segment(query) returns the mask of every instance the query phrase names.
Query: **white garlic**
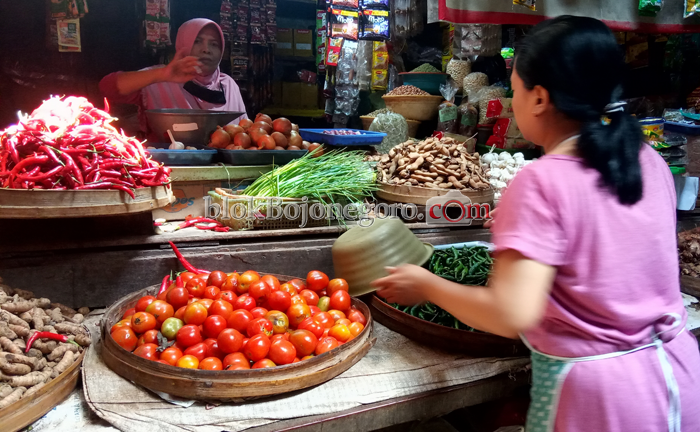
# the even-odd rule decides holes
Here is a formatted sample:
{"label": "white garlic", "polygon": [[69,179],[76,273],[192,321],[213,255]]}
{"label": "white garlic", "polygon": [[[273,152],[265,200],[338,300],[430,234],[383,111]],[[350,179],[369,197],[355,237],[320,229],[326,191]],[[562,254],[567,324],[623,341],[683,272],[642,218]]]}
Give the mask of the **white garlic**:
{"label": "white garlic", "polygon": [[499,182],[500,181],[496,178],[491,178],[489,179],[489,183],[492,187],[496,188]]}
{"label": "white garlic", "polygon": [[513,165],[506,167],[506,170],[509,174],[514,175],[519,171],[519,170],[518,166],[514,165]]}
{"label": "white garlic", "polygon": [[502,193],[500,192],[495,192],[494,195],[494,200],[500,200],[502,196]]}
{"label": "white garlic", "polygon": [[513,158],[517,160],[518,159],[523,159],[524,161],[524,154],[522,152],[518,152],[513,155]]}
{"label": "white garlic", "polygon": [[184,150],[185,148],[184,144],[176,141],[177,142],[173,142],[169,147],[170,150]]}
{"label": "white garlic", "polygon": [[499,189],[503,189],[503,188],[507,187],[507,185],[504,181],[500,181],[500,179],[497,183],[496,187]]}
{"label": "white garlic", "polygon": [[481,162],[485,164],[489,164],[495,160],[496,159],[496,155],[494,153],[490,153],[490,152],[481,156]]}
{"label": "white garlic", "polygon": [[499,159],[503,161],[508,160],[513,158],[510,153],[504,151],[499,154]]}
{"label": "white garlic", "polygon": [[513,179],[514,175],[508,172],[509,171],[505,171],[501,174],[500,179],[500,180],[507,183],[508,182]]}
{"label": "white garlic", "polygon": [[502,170],[499,168],[494,168],[490,170],[488,176],[491,178],[498,178],[501,176]]}

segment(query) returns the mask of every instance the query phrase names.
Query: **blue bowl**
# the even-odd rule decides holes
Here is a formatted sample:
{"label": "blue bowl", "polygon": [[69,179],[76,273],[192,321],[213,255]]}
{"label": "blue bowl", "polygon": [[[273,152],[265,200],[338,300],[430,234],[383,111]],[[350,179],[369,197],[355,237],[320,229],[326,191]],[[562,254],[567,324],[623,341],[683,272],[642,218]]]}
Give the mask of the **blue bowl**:
{"label": "blue bowl", "polygon": [[445,84],[449,76],[447,73],[434,73],[412,72],[399,73],[404,85],[411,85],[416,87],[433,95],[440,95],[440,85]]}

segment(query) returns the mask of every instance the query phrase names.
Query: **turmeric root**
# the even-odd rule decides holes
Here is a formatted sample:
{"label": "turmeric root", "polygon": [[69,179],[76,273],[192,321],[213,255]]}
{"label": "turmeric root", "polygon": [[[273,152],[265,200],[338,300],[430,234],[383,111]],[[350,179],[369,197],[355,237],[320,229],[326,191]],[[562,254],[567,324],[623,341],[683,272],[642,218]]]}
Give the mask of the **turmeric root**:
{"label": "turmeric root", "polygon": [[23,364],[14,363],[10,363],[4,358],[0,357],[0,370],[9,375],[25,375],[31,372],[31,367]]}
{"label": "turmeric root", "polygon": [[77,312],[82,315],[85,316],[89,314],[90,310],[88,307],[80,307]]}
{"label": "turmeric root", "polygon": [[0,320],[4,321],[10,324],[18,325],[26,328],[30,328],[28,322],[22,319],[18,316],[14,314],[3,309],[0,309]]}
{"label": "turmeric root", "polygon": [[42,354],[47,355],[51,353],[58,345],[57,342],[53,341],[48,341],[36,340],[32,346],[34,348],[38,349]]}
{"label": "turmeric root", "polygon": [[0,347],[2,347],[5,351],[10,353],[22,355],[22,349],[9,339],[6,337],[0,337]]}
{"label": "turmeric root", "polygon": [[53,372],[51,376],[53,378],[58,377],[62,373],[68,369],[75,359],[75,354],[71,351],[66,351],[61,361],[54,367]]}
{"label": "turmeric root", "polygon": [[29,327],[25,327],[13,324],[8,324],[9,329],[11,329],[17,336],[21,337],[25,337],[29,336],[30,332],[31,331]]}
{"label": "turmeric root", "polygon": [[71,308],[59,303],[52,303],[49,305],[53,308],[59,308],[62,315],[68,317],[73,317],[77,312],[77,311]]}
{"label": "turmeric root", "polygon": [[9,395],[13,390],[11,386],[7,384],[4,384],[0,385],[0,399],[1,399]]}
{"label": "turmeric root", "polygon": [[6,408],[15,402],[19,400],[26,390],[26,388],[22,387],[16,387],[14,391],[0,401],[0,409]]}
{"label": "turmeric root", "polygon": [[72,322],[76,324],[81,324],[84,320],[84,315],[79,313],[76,313],[71,319]]}
{"label": "turmeric root", "polygon": [[68,334],[79,335],[86,334],[86,330],[82,325],[65,322],[61,323],[56,323],[54,326],[57,331],[62,334]]}
{"label": "turmeric root", "polygon": [[81,334],[79,335],[69,336],[69,340],[73,340],[81,346],[85,347],[90,345],[91,343],[91,339],[89,335],[85,334]]}
{"label": "turmeric root", "polygon": [[37,368],[37,359],[35,358],[29,357],[22,355],[7,353],[0,353],[0,357],[4,358],[7,361],[11,363],[23,364],[29,366],[36,371]]}
{"label": "turmeric root", "polygon": [[1,305],[2,309],[6,310],[12,313],[19,314],[26,312],[34,308],[34,304],[32,302],[25,300],[21,300],[11,303],[5,303]]}
{"label": "turmeric root", "polygon": [[22,376],[16,376],[11,379],[10,385],[14,387],[29,387],[37,385],[46,382],[50,378],[51,372],[32,372]]}
{"label": "turmeric root", "polygon": [[32,317],[31,310],[29,310],[20,314],[19,313],[19,318],[26,322],[26,323],[30,323],[32,319]]}
{"label": "turmeric root", "polygon": [[46,358],[50,361],[54,361],[63,357],[66,351],[73,351],[74,353],[78,352],[78,348],[76,345],[68,343],[61,343],[58,347],[51,352]]}
{"label": "turmeric root", "polygon": [[13,339],[17,338],[17,334],[11,329],[10,329],[8,324],[6,322],[2,321],[1,323],[0,321],[0,335],[9,339]]}
{"label": "turmeric root", "polygon": [[25,353],[26,356],[39,359],[43,358],[44,354],[39,350],[35,348],[30,348],[29,351]]}
{"label": "turmeric root", "polygon": [[45,312],[54,323],[59,323],[65,321],[65,319],[61,312],[59,308],[55,308],[53,309],[47,309]]}
{"label": "turmeric root", "polygon": [[17,338],[13,340],[13,342],[20,350],[24,351],[24,350],[26,347],[26,343],[24,339],[20,338]]}
{"label": "turmeric root", "polygon": [[35,307],[32,311],[32,322],[34,329],[38,330],[39,331],[43,331],[44,327],[43,313],[42,309]]}
{"label": "turmeric root", "polygon": [[28,390],[22,395],[22,399],[31,397],[33,395],[46,385],[46,382],[43,382],[36,385],[35,385]]}
{"label": "turmeric root", "polygon": [[22,298],[26,300],[30,300],[34,298],[35,298],[35,296],[33,292],[26,290],[19,289],[15,288],[14,290],[14,294],[15,294]]}

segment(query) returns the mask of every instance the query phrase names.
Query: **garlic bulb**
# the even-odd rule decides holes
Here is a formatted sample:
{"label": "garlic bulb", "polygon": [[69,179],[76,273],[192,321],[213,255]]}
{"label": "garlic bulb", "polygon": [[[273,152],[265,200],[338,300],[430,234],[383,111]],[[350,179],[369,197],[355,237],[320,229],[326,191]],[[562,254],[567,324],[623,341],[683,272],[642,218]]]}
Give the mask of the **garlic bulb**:
{"label": "garlic bulb", "polygon": [[524,160],[524,154],[522,152],[518,152],[518,153],[513,154],[513,158],[517,160],[520,159],[520,160]]}
{"label": "garlic bulb", "polygon": [[489,179],[489,183],[492,187],[496,188],[499,182],[500,181],[496,178],[491,178]]}
{"label": "garlic bulb", "polygon": [[514,175],[507,171],[505,171],[501,174],[500,179],[500,180],[507,183],[508,182],[513,179]]}
{"label": "garlic bulb", "polygon": [[519,169],[517,165],[509,165],[506,169],[507,172],[513,176],[519,171]]}
{"label": "garlic bulb", "polygon": [[504,151],[499,154],[499,159],[503,161],[505,161],[513,158],[510,153]]}
{"label": "garlic bulb", "polygon": [[494,168],[489,171],[488,176],[491,178],[498,178],[501,176],[502,170],[499,168]]}
{"label": "garlic bulb", "polygon": [[176,141],[177,142],[173,142],[169,147],[170,150],[184,150],[185,148],[184,144]]}
{"label": "garlic bulb", "polygon": [[499,180],[496,185],[496,186],[498,189],[502,189],[507,187],[507,184],[503,181]]}
{"label": "garlic bulb", "polygon": [[481,156],[481,162],[484,164],[490,165],[492,161],[493,162],[496,159],[497,155],[493,153],[489,152]]}
{"label": "garlic bulb", "polygon": [[498,201],[499,200],[501,199],[502,195],[502,193],[500,192],[495,192],[494,195],[494,200]]}

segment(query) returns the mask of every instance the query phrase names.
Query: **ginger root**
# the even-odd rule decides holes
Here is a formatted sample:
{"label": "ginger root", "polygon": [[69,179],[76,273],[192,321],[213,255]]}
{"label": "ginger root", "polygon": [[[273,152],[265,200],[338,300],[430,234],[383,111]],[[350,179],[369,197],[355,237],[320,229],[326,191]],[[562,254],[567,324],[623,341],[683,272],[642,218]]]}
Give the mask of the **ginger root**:
{"label": "ginger root", "polygon": [[0,385],[0,399],[4,398],[10,394],[13,390],[11,386],[7,384],[4,384]]}
{"label": "ginger root", "polygon": [[0,323],[0,336],[5,337],[9,339],[13,339],[17,338],[17,334],[11,329],[10,329],[8,324],[6,322],[2,321]]}
{"label": "ginger root", "polygon": [[69,339],[74,341],[80,345],[81,346],[85,347],[90,345],[91,343],[91,339],[89,335],[85,334],[79,334],[81,335],[77,335],[69,336]]}

